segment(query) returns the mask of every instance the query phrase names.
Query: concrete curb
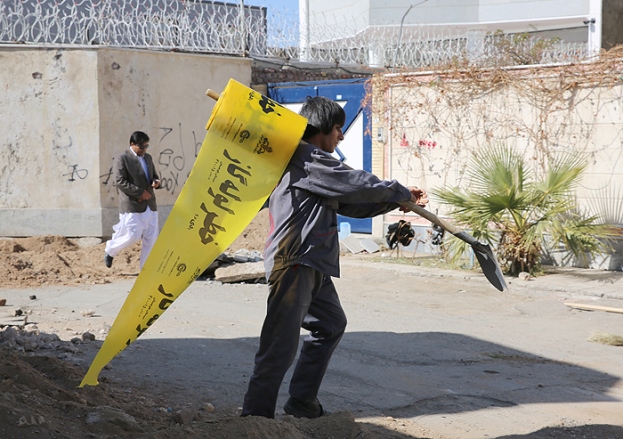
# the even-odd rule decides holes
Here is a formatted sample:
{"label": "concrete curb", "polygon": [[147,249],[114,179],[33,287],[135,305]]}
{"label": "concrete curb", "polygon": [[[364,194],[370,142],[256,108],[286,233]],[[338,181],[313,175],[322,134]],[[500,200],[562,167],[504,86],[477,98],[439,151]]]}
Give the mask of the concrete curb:
{"label": "concrete curb", "polygon": [[[555,292],[609,299],[623,300],[623,272],[588,269],[555,267],[550,270],[554,273],[549,273],[527,280],[523,280],[513,277],[505,277],[511,293],[522,293]],[[441,278],[447,277],[463,279],[485,285],[490,285],[483,274],[475,271],[438,269],[413,265],[394,263],[389,260],[385,262],[367,261],[363,258],[341,258],[341,268],[346,269],[350,266],[368,266],[385,270],[403,273],[408,273],[414,276]]]}

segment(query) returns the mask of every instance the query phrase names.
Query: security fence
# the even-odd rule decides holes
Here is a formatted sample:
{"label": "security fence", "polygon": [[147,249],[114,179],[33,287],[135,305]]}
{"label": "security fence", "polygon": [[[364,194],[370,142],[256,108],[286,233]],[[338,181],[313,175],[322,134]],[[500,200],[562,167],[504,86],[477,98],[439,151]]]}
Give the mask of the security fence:
{"label": "security fence", "polygon": [[205,52],[239,55],[249,54],[258,55],[266,54],[267,33],[266,8],[223,3],[214,1],[148,0],[67,0],[46,1],[36,0],[2,0],[0,4],[0,42],[26,43],[48,45],[52,44],[73,45],[98,45]]}
{"label": "security fence", "polygon": [[[549,63],[582,59],[587,56],[587,44],[553,40],[547,41],[537,38],[524,38],[519,43],[511,36],[499,34],[469,35],[444,27],[400,26],[394,25],[366,27],[356,23],[353,17],[327,19],[323,15],[310,16],[306,35],[322,35],[313,41],[300,37],[298,16],[264,7],[214,1],[188,0],[0,0],[0,43],[20,43],[40,45],[97,45],[224,54],[329,63],[336,65],[359,65],[379,67],[417,68],[438,66],[465,61],[479,65]],[[512,50],[507,50],[511,39],[513,43]]]}

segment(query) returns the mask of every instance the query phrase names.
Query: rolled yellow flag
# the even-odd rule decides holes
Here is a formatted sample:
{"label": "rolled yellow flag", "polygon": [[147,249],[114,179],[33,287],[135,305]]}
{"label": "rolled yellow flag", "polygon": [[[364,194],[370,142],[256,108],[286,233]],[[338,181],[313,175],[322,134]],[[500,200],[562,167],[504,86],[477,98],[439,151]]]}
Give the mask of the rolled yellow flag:
{"label": "rolled yellow flag", "polygon": [[107,336],[80,385],[97,385],[99,373],[108,362],[146,331],[195,279],[234,241],[253,219],[277,184],[302,136],[307,123],[306,119],[266,97],[231,79],[217,101],[206,127],[207,133],[187,181],[179,195],[146,262],[115,320]]}

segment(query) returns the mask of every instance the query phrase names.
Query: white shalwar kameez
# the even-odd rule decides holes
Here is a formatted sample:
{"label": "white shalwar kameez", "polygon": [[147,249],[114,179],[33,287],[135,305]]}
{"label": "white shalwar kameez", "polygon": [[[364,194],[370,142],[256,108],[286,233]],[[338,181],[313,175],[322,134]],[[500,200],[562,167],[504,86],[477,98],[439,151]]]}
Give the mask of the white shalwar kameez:
{"label": "white shalwar kameez", "polygon": [[131,246],[140,240],[142,240],[140,256],[140,268],[142,268],[149,254],[155,243],[158,236],[159,227],[158,220],[158,211],[153,211],[148,206],[146,211],[141,213],[119,213],[120,222],[113,226],[114,233],[106,245],[106,253],[112,257],[116,257],[122,250]]}

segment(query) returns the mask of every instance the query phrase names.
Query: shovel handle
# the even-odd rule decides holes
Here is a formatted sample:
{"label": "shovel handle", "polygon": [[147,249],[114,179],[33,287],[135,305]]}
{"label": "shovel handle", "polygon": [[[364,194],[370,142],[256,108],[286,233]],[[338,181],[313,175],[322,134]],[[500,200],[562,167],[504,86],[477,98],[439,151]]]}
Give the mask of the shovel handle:
{"label": "shovel handle", "polygon": [[425,218],[426,219],[435,224],[454,235],[463,232],[461,230],[452,224],[446,222],[442,220],[435,215],[431,212],[416,204],[410,201],[398,203],[402,206]]}
{"label": "shovel handle", "polygon": [[408,209],[421,216],[452,234],[457,238],[467,243],[478,250],[482,250],[482,244],[475,238],[466,232],[460,229],[451,223],[445,222],[429,211],[410,201],[399,203],[399,204]]}

